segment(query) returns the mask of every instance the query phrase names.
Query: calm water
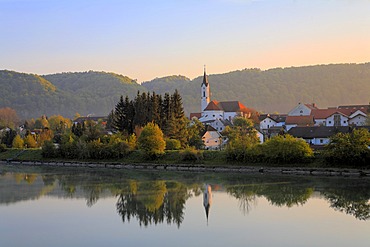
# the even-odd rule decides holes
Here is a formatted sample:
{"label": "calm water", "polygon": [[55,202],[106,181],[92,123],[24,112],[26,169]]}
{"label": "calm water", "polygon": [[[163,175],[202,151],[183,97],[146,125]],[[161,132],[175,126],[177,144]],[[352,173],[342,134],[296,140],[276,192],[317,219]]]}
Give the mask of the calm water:
{"label": "calm water", "polygon": [[327,178],[274,176],[259,175],[205,174],[156,172],[84,170],[77,169],[69,170],[64,169],[18,168],[0,165],[0,246],[153,246],[332,246],[370,246],[370,179]]}

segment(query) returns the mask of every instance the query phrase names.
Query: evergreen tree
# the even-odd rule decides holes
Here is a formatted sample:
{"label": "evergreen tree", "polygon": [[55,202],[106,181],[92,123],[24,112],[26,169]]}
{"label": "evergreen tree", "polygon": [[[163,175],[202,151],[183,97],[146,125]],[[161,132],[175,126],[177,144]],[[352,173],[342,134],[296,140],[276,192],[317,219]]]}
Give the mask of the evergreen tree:
{"label": "evergreen tree", "polygon": [[126,129],[125,122],[125,117],[126,119],[125,112],[125,106],[126,108],[125,102],[123,98],[123,96],[121,96],[119,102],[116,104],[114,112],[114,118],[112,123],[112,127],[116,130],[122,132]]}

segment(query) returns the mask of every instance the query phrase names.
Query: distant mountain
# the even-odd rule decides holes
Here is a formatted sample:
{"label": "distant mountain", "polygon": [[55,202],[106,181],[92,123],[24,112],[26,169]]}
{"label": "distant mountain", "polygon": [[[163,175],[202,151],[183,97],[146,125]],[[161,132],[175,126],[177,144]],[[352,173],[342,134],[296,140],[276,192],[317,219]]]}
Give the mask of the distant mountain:
{"label": "distant mountain", "polygon": [[3,70],[0,73],[0,107],[10,107],[16,110],[18,114],[22,119],[26,119],[39,117],[44,114],[49,116],[59,114],[68,117],[72,117],[77,112],[83,115],[92,114],[97,115],[107,115],[113,108],[118,101],[121,95],[128,95],[133,98],[138,90],[143,91],[147,90],[130,78],[112,73],[90,71],[77,73],[65,73],[41,76],[32,74],[28,74],[11,71]]}
{"label": "distant mountain", "polygon": [[[263,71],[259,69],[246,69],[239,71],[235,71],[223,74],[211,75],[208,77],[211,91],[211,99],[215,99],[220,101],[235,100],[241,101],[245,105],[264,112],[273,112],[277,111],[283,113],[287,112],[300,102],[305,103],[315,103],[321,108],[332,106],[351,104],[367,104],[370,100],[370,63],[363,64],[339,64],[284,68],[276,68]],[[202,76],[190,81],[188,78],[176,76],[157,79],[142,84],[145,88],[156,89],[157,93],[172,91],[177,88],[182,96],[185,108],[189,112],[200,112],[200,86],[202,82]]]}
{"label": "distant mountain", "polygon": [[[87,72],[53,74],[44,76],[1,70],[0,75],[0,107],[10,107],[16,110],[20,117],[24,119],[39,117],[44,114],[49,116],[59,114],[70,118],[77,112],[83,115],[91,114],[100,115],[107,115],[114,107],[121,95],[127,95],[131,98],[135,97],[138,91],[154,91],[158,94],[171,93],[177,88],[183,99],[184,106],[187,114],[200,111],[200,87],[202,80],[202,76],[192,79],[180,75],[159,78],[140,84],[128,77],[112,73],[91,71]],[[220,101],[237,100],[248,106],[264,112],[277,112],[286,113],[299,102],[308,103],[316,103],[319,107],[323,107],[352,104],[367,104],[370,100],[370,63],[363,64],[339,64],[270,69],[265,71],[258,69],[247,69],[215,75],[209,75],[209,80],[212,98]]]}

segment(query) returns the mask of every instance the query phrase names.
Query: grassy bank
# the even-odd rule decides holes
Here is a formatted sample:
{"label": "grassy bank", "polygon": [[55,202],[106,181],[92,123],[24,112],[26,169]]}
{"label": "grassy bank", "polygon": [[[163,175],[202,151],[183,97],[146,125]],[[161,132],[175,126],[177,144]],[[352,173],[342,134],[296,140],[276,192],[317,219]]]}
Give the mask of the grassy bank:
{"label": "grassy bank", "polygon": [[318,156],[309,163],[289,164],[263,163],[255,163],[235,162],[227,161],[225,152],[221,151],[202,151],[202,155],[199,159],[189,160],[184,159],[184,153],[180,151],[168,151],[160,158],[153,160],[148,160],[138,151],[132,152],[124,158],[118,159],[94,160],[68,160],[60,158],[55,158],[51,159],[42,157],[42,149],[28,149],[24,150],[20,149],[7,149],[6,151],[0,153],[0,160],[7,160],[9,159],[25,161],[62,161],[97,162],[124,163],[144,163],[167,164],[200,164],[208,166],[234,165],[241,166],[252,166],[275,167],[281,166],[288,167],[328,167],[328,165],[323,162],[323,159]]}

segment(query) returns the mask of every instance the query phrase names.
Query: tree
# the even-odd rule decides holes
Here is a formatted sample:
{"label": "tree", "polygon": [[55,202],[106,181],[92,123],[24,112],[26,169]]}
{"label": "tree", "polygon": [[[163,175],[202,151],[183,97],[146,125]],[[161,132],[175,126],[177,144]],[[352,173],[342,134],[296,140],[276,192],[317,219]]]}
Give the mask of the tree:
{"label": "tree", "polygon": [[24,142],[22,138],[18,135],[17,134],[13,140],[12,145],[13,148],[23,148],[24,146]]}
{"label": "tree", "polygon": [[279,163],[298,163],[303,162],[312,157],[313,157],[313,152],[309,145],[304,140],[295,138],[293,136],[286,134],[288,135],[281,135],[275,136],[268,140],[262,144],[262,150],[263,154],[268,162]]}
{"label": "tree", "polygon": [[13,141],[17,134],[17,132],[15,130],[11,129],[7,131],[6,130],[2,137],[0,141],[8,147],[12,147],[12,145]]}
{"label": "tree", "polygon": [[55,132],[62,133],[67,129],[70,129],[72,125],[72,121],[71,120],[60,115],[55,115],[48,118],[49,125],[51,130]]}
{"label": "tree", "polygon": [[188,137],[188,145],[196,148],[197,149],[201,149],[204,147],[204,143],[201,136],[204,131],[204,125],[197,119],[190,121],[188,128],[187,127]]}
{"label": "tree", "polygon": [[27,148],[35,148],[37,147],[37,143],[34,137],[32,137],[34,136],[30,134],[28,135],[24,138],[24,143]]}
{"label": "tree", "polygon": [[339,133],[334,136],[330,139],[330,143],[326,147],[324,154],[325,159],[328,163],[335,164],[344,164],[358,166],[365,165],[369,163],[370,159],[370,149],[368,148],[370,145],[370,134],[368,130],[364,128],[359,129],[355,129],[350,133]]}
{"label": "tree", "polygon": [[12,128],[14,129],[19,123],[19,117],[18,117],[16,112],[14,109],[7,107],[3,108],[0,108],[0,129],[5,128],[5,127]]}
{"label": "tree", "polygon": [[253,124],[251,120],[241,117],[236,117],[233,121],[233,126],[226,126],[226,127],[222,134],[228,138],[228,142],[226,147],[227,155],[228,159],[242,161],[248,159],[249,154],[251,150],[251,148],[259,143],[259,139],[258,139],[256,130],[253,128]]}
{"label": "tree", "polygon": [[138,139],[138,146],[139,150],[143,151],[145,155],[149,158],[155,158],[159,156],[160,155],[164,154],[165,146],[166,144],[161,130],[158,126],[157,124],[152,123],[148,123],[143,129]]}

